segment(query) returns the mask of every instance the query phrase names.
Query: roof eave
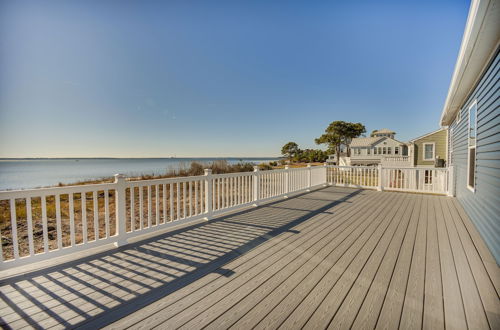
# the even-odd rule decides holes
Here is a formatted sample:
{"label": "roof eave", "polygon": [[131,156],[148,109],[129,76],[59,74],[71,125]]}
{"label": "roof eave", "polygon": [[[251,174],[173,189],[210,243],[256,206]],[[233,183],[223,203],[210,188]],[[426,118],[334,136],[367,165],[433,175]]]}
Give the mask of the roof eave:
{"label": "roof eave", "polygon": [[440,128],[436,130],[431,132],[418,137],[413,139],[409,140],[409,143],[413,143],[413,142],[429,136],[430,136],[443,130],[445,130],[445,128],[441,127],[443,128]]}
{"label": "roof eave", "polygon": [[491,59],[495,54],[499,44],[500,36],[500,30],[497,25],[500,20],[500,0],[473,0],[470,9],[459,53],[443,110],[441,115],[440,126],[449,126],[462,106],[479,80]]}

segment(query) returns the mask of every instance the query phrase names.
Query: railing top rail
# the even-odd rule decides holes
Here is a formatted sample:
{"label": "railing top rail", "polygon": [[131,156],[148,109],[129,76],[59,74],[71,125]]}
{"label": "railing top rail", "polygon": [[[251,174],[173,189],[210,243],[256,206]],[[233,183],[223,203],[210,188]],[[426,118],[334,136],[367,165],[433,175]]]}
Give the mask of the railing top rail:
{"label": "railing top rail", "polygon": [[[46,196],[60,194],[98,191],[106,189],[113,189],[115,186],[115,182],[110,183],[88,184],[78,184],[59,187],[49,187],[0,191],[0,199]],[[164,184],[182,182],[187,182],[201,180],[206,176],[200,175],[198,176],[193,176],[177,177],[142,180],[130,180],[130,178],[126,178],[126,182],[128,186],[144,186],[158,184]],[[254,171],[249,171],[247,172],[239,172],[219,174],[212,174],[212,177],[228,177],[249,176],[253,175]],[[262,171],[261,173],[277,173],[287,171],[307,171],[309,167],[302,167],[300,168],[278,169],[266,171]],[[323,165],[319,165],[315,166],[311,166],[310,169],[316,169],[324,167]]]}
{"label": "railing top rail", "polygon": [[388,156],[387,155],[382,157],[387,158],[407,158],[409,157],[408,155],[394,156],[396,155]]}
{"label": "railing top rail", "polygon": [[244,172],[225,173],[221,174],[212,174],[212,177],[219,178],[235,177],[246,176],[252,176],[254,172],[252,171],[246,171]]}
{"label": "railing top rail", "polygon": [[88,184],[59,187],[38,188],[21,190],[8,190],[0,191],[0,200],[12,198],[39,197],[43,196],[60,195],[71,193],[81,193],[97,191],[101,191],[107,189],[115,189],[115,183],[103,183],[101,184]]}
{"label": "railing top rail", "polygon": [[336,165],[327,165],[327,167],[332,168],[343,168],[350,169],[348,168],[361,169],[376,169],[379,167],[375,166],[354,166]]}
{"label": "railing top rail", "polygon": [[147,180],[133,180],[127,181],[128,186],[129,185],[136,186],[145,186],[153,184],[164,184],[182,182],[187,182],[201,180],[205,177],[204,175],[200,175],[198,176],[174,177],[170,178],[151,179]]}
{"label": "railing top rail", "polygon": [[414,167],[402,166],[392,165],[394,166],[389,165],[385,165],[381,168],[386,169],[399,169],[418,170],[432,170],[443,171],[447,171],[447,168],[445,167],[441,168],[431,167]]}

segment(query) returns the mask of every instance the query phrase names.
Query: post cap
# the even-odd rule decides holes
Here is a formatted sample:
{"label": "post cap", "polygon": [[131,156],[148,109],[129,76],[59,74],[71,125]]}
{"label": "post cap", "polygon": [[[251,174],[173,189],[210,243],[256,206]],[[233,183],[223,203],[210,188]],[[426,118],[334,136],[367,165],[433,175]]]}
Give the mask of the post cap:
{"label": "post cap", "polygon": [[126,176],[123,174],[116,174],[114,175],[115,179],[115,183],[119,181],[120,180],[125,180]]}
{"label": "post cap", "polygon": [[309,163],[308,162],[307,167],[311,167],[311,164]]}
{"label": "post cap", "polygon": [[208,175],[212,173],[212,169],[204,169],[205,176],[206,175]]}
{"label": "post cap", "polygon": [[253,166],[254,172],[260,171],[259,170],[259,166]]}
{"label": "post cap", "polygon": [[285,169],[289,169],[289,165],[285,165],[284,168]]}

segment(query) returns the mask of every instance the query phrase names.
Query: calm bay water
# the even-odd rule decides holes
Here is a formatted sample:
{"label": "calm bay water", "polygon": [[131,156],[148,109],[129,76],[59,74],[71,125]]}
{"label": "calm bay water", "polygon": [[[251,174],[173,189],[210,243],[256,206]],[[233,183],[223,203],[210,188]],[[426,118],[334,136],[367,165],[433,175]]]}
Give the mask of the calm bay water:
{"label": "calm bay water", "polygon": [[[51,186],[61,183],[72,183],[85,180],[97,179],[112,176],[117,173],[124,174],[128,176],[137,176],[143,174],[163,174],[168,170],[183,167],[189,167],[190,163],[194,161],[205,163],[209,163],[218,160],[222,158],[140,158],[138,159],[38,159],[16,160],[0,160],[0,190],[13,189],[22,189]],[[276,158],[224,158],[228,163],[251,162],[256,164],[278,159]]]}

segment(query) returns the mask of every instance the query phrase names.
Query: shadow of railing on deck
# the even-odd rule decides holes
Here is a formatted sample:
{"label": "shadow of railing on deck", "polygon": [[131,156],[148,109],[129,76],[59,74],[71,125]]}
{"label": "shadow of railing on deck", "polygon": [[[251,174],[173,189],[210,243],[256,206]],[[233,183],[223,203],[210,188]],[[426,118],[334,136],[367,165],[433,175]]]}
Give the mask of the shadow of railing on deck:
{"label": "shadow of railing on deck", "polygon": [[[7,327],[31,326],[37,328],[54,326],[96,328],[106,325],[146,306],[210,273],[230,276],[235,273],[224,265],[257,246],[285,232],[296,234],[301,233],[292,228],[338,204],[346,202],[362,191],[342,192],[322,189],[318,191],[267,204],[259,208],[246,210],[203,223],[196,224],[169,232],[165,234],[119,248],[41,270],[0,281],[0,325]],[[321,195],[315,199],[314,194]]]}

